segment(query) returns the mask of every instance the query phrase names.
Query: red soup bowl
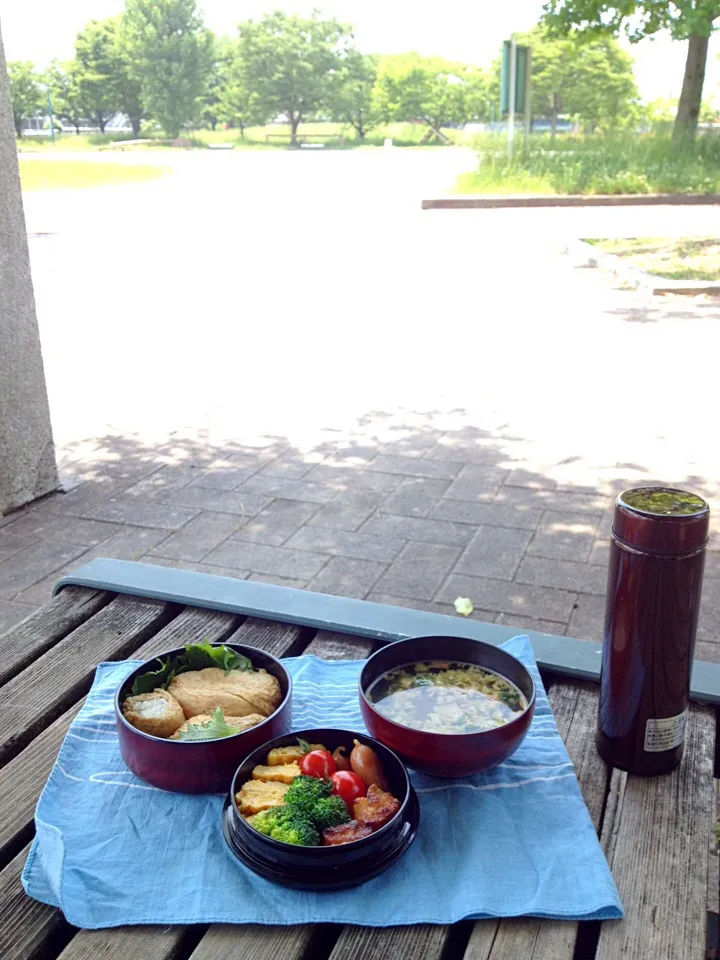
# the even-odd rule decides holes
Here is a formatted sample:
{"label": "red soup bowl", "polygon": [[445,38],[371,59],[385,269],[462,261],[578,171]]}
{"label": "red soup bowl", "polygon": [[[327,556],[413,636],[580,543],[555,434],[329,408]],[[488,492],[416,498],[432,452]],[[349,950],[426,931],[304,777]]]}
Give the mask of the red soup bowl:
{"label": "red soup bowl", "polygon": [[[483,772],[503,762],[518,748],[526,735],[534,714],[536,694],[534,681],[527,669],[519,660],[498,647],[468,638],[430,636],[397,641],[384,646],[367,660],[361,673],[359,685],[360,707],[366,727],[372,736],[395,752],[408,766],[426,774],[441,777],[460,777]],[[382,715],[368,697],[368,692],[373,683],[390,670],[428,660],[454,661],[473,664],[499,674],[519,688],[527,702],[526,708],[506,724],[486,731],[469,733],[445,734],[420,731],[398,723]]]}
{"label": "red soup bowl", "polygon": [[203,741],[178,741],[156,737],[140,731],[126,720],[122,713],[121,707],[138,675],[161,668],[160,660],[184,653],[184,647],[170,650],[147,662],[133,672],[118,689],[115,699],[115,711],[121,754],[125,763],[135,775],[156,787],[170,791],[190,794],[226,792],[240,761],[252,751],[270,739],[286,734],[291,729],[292,715],[291,695],[292,683],[290,676],[280,661],[263,651],[249,646],[227,643],[227,647],[249,658],[254,668],[265,670],[279,681],[282,699],[279,706],[267,719],[246,731],[220,739]]}

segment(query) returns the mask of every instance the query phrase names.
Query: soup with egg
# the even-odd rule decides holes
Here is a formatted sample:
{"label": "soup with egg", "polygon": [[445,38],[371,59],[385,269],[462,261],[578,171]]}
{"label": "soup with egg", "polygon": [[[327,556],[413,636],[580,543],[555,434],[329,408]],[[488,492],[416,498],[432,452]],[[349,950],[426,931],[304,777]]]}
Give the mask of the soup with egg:
{"label": "soup with egg", "polygon": [[424,732],[446,734],[463,734],[487,731],[511,721],[527,707],[527,701],[519,689],[508,680],[494,672],[469,663],[434,660],[415,663],[396,668],[382,675],[368,688],[367,697],[380,714],[397,723]]}

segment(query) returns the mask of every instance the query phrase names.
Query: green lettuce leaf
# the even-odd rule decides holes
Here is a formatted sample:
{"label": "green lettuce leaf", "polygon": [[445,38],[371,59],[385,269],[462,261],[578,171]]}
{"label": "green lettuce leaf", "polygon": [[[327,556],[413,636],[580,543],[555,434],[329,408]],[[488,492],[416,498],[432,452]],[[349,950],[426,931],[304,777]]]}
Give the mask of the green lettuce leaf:
{"label": "green lettuce leaf", "polygon": [[227,723],[221,709],[218,706],[212,714],[212,719],[208,722],[200,724],[191,724],[182,733],[178,734],[177,739],[183,741],[202,741],[222,738],[233,735],[240,732],[237,728],[230,727]]}
{"label": "green lettuce leaf", "polygon": [[161,666],[156,670],[147,672],[138,676],[134,681],[131,690],[131,695],[135,696],[151,692],[159,688],[166,689],[171,679],[177,672],[177,668],[168,661],[163,661],[161,658],[160,662]]}
{"label": "green lettuce leaf", "polygon": [[166,689],[173,677],[179,674],[193,670],[198,670],[209,667],[217,667],[226,671],[235,670],[252,670],[252,663],[248,658],[223,645],[213,645],[207,642],[196,644],[185,645],[185,651],[173,660],[159,661],[161,665],[158,669],[141,674],[135,679],[131,691],[133,696],[151,692],[159,688]]}
{"label": "green lettuce leaf", "polygon": [[209,667],[217,667],[226,671],[252,669],[251,661],[246,657],[223,645],[215,646],[207,642],[197,644],[188,644],[185,648],[185,652],[180,658],[182,665],[182,673],[191,670],[197,670]]}

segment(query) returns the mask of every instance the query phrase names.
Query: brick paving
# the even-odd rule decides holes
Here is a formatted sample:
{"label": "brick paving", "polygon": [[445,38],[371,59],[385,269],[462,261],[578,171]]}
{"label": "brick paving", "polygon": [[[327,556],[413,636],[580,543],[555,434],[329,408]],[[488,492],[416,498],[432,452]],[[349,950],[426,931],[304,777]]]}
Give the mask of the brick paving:
{"label": "brick paving", "polygon": [[[595,488],[570,482],[567,465],[528,469],[520,443],[497,432],[469,429],[458,416],[458,430],[436,430],[433,416],[414,415],[396,450],[392,441],[378,438],[372,420],[332,441],[325,438],[303,450],[276,438],[259,438],[256,446],[174,437],[149,445],[131,437],[108,437],[70,446],[59,453],[64,489],[0,520],[0,630],[8,627],[48,600],[53,585],[62,574],[95,557],[107,556],[220,574],[456,615],[452,603],[458,595],[472,598],[477,619],[593,640],[601,639],[610,522],[614,494],[634,480],[632,476],[600,480]],[[704,659],[720,661],[720,543],[714,538],[708,558],[697,653]],[[693,487],[713,500],[715,488],[694,478]]]}

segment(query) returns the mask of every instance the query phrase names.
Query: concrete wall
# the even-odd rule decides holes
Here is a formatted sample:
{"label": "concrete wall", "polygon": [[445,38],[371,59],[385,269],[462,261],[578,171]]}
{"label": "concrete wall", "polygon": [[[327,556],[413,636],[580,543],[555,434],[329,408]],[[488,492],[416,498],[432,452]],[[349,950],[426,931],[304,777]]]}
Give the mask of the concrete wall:
{"label": "concrete wall", "polygon": [[57,476],[54,448],[29,261],[27,238],[20,186],[14,128],[4,52],[0,33],[0,516],[56,488]]}

